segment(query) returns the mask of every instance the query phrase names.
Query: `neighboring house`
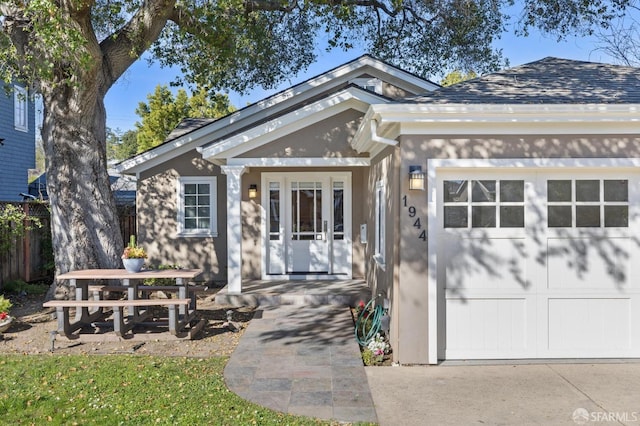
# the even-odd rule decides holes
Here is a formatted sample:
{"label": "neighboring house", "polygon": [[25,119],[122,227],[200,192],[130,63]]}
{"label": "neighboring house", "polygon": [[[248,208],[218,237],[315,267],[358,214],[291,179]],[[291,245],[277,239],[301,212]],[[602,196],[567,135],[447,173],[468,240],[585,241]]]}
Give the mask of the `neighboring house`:
{"label": "neighboring house", "polygon": [[24,198],[20,193],[28,193],[28,171],[35,167],[35,105],[26,88],[18,84],[13,84],[8,86],[0,86],[0,201],[20,201]]}
{"label": "neighboring house", "polygon": [[366,56],[214,122],[187,122],[161,146],[121,163],[121,170],[138,175],[139,237],[154,259],[207,269],[210,279],[226,279],[230,292],[242,292],[242,279],[366,279],[375,294],[389,300],[391,319],[390,337],[395,361],[405,364],[433,364],[446,359],[585,358],[640,358],[640,272],[631,266],[640,262],[640,88],[640,69],[549,58],[444,88]]}
{"label": "neighboring house", "polygon": [[[117,171],[110,169],[108,171],[112,191],[117,205],[122,206],[135,206],[136,196],[136,181],[134,177],[127,175],[122,175]],[[44,172],[29,184],[28,194],[36,199],[45,200],[49,199],[46,187],[46,175]]]}

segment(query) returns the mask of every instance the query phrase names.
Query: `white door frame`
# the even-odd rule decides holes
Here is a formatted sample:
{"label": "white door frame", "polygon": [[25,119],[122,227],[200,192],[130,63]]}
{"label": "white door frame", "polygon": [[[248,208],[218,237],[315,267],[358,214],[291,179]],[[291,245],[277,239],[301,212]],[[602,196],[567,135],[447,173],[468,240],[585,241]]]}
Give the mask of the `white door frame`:
{"label": "white door frame", "polygon": [[[351,172],[345,171],[336,171],[334,172],[266,172],[261,174],[261,194],[261,220],[262,258],[261,275],[263,280],[281,280],[285,279],[310,280],[352,279],[352,201]],[[290,199],[290,195],[285,194],[288,190],[290,181],[320,181],[325,182],[326,188],[330,192],[330,196],[326,197],[330,203],[333,199],[334,182],[343,182],[344,240],[333,240],[333,210],[330,205],[328,209],[330,217],[327,236],[329,269],[328,273],[314,274],[287,274],[287,245],[284,240],[291,233],[284,227],[289,227],[289,211],[285,208],[286,204]],[[282,240],[276,241],[270,240],[269,223],[270,183],[279,183],[280,192],[279,201],[281,208],[281,215],[279,235]],[[283,261],[279,267],[281,272],[271,273],[270,268],[271,259],[274,254]],[[277,253],[270,253],[276,249]]]}
{"label": "white door frame", "polygon": [[428,364],[437,364],[439,359],[444,359],[445,344],[444,339],[444,332],[446,317],[443,302],[444,296],[438,287],[438,277],[444,273],[443,268],[438,265],[438,233],[439,220],[437,174],[440,170],[448,170],[462,169],[466,171],[473,169],[502,168],[506,170],[520,169],[559,168],[600,169],[608,168],[627,169],[635,169],[636,174],[640,163],[640,158],[551,159],[543,158],[539,159],[467,159],[451,160],[431,159],[427,161],[428,207],[429,214],[428,253],[429,264],[428,285],[428,308],[429,312],[428,337]]}

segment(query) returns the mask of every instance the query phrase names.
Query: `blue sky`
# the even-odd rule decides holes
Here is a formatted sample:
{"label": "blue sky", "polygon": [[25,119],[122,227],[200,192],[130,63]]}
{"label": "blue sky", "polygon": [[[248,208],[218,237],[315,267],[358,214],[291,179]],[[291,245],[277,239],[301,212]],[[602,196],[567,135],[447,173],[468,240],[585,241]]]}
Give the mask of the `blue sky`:
{"label": "blue sky", "polygon": [[[128,71],[111,89],[105,99],[107,114],[107,124],[110,128],[124,131],[136,128],[133,124],[140,119],[135,113],[138,103],[146,100],[147,95],[153,92],[158,84],[168,85],[176,75],[177,71],[170,69],[162,69],[155,64],[150,68],[146,60],[139,60]],[[612,62],[611,58],[596,49],[595,39],[571,37],[561,43],[552,38],[535,33],[526,38],[518,37],[507,33],[496,43],[497,47],[503,49],[504,56],[508,58],[511,66],[516,66],[550,56],[598,62]],[[362,50],[354,49],[347,52],[338,51],[326,52],[318,48],[318,60],[304,73],[298,75],[274,90],[266,91],[256,87],[249,95],[241,96],[234,93],[228,93],[234,106],[242,107],[262,99],[291,85],[303,81],[366,53]]]}

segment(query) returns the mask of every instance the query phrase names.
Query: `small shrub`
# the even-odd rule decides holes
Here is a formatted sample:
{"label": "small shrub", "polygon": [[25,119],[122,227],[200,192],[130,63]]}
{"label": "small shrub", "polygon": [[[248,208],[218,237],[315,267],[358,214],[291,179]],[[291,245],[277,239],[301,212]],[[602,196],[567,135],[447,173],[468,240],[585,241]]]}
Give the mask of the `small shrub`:
{"label": "small shrub", "polygon": [[4,293],[21,294],[29,294],[33,295],[44,294],[48,291],[49,286],[47,284],[39,282],[37,283],[27,283],[22,280],[12,280],[4,283],[2,289]]}
{"label": "small shrub", "polygon": [[363,362],[365,366],[370,366],[374,364],[374,355],[372,351],[367,348],[364,348],[362,352],[362,356]]}
{"label": "small shrub", "polygon": [[12,307],[12,304],[10,300],[9,299],[5,299],[3,295],[0,295],[0,313],[8,313],[10,308]]}
{"label": "small shrub", "polygon": [[25,289],[27,285],[27,283],[22,280],[10,280],[12,281],[7,281],[4,283],[2,288],[4,293],[15,293],[17,294],[23,292],[21,291],[26,291]]}

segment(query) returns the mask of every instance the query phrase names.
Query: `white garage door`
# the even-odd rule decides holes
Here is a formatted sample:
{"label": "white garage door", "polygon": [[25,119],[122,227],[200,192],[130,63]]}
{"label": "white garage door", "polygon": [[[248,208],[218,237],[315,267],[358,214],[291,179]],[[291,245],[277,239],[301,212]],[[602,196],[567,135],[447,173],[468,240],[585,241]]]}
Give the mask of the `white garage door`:
{"label": "white garage door", "polygon": [[474,359],[640,357],[640,234],[639,202],[640,192],[638,175],[628,171],[610,172],[569,169],[514,173],[459,170],[438,173],[436,181],[439,228],[437,248],[439,301],[441,333],[445,359]]}

